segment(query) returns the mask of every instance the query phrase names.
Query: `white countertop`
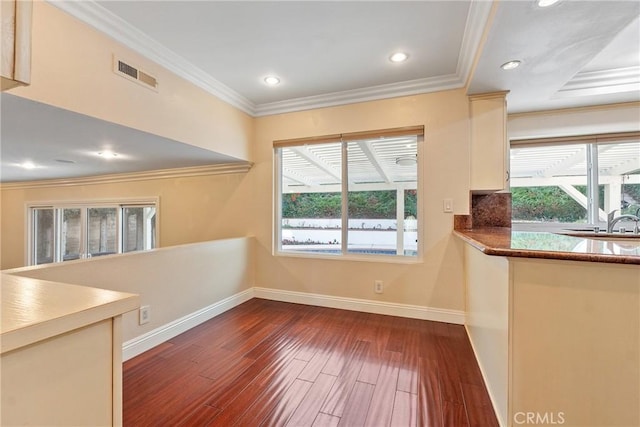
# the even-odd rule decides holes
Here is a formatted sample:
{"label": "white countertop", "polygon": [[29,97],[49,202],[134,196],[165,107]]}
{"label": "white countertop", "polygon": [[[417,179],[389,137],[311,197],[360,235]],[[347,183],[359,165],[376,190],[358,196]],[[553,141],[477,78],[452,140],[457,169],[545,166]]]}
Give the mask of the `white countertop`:
{"label": "white countertop", "polygon": [[2,274],[1,279],[1,295],[0,354],[76,329],[137,309],[139,305],[138,295],[88,287]]}

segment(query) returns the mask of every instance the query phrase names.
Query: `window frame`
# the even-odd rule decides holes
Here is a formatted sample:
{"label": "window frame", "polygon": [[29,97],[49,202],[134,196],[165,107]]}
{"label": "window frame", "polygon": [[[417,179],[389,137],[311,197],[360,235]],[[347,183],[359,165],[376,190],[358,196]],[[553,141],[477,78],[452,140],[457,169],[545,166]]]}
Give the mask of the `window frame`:
{"label": "window frame", "polygon": [[[155,211],[154,215],[156,219],[152,240],[154,244],[153,248],[140,249],[140,250],[125,251],[125,226],[124,213],[125,209],[134,208],[146,208],[151,206],[152,204],[148,203],[144,203],[140,204],[136,203],[126,204],[120,205],[119,217],[120,215],[119,233],[120,231],[119,240],[120,238],[119,247],[122,253],[129,253],[150,250],[159,247],[159,220],[158,222],[159,214],[159,207],[157,203],[153,204]],[[144,246],[147,246],[147,242],[145,242]]]}
{"label": "window frame", "polygon": [[[274,192],[274,204],[273,215],[274,223],[272,239],[272,255],[286,257],[320,259],[394,263],[411,264],[423,262],[424,244],[424,205],[423,172],[424,126],[413,126],[413,127],[323,136],[282,141],[274,141],[272,153]],[[416,136],[416,144],[417,162],[416,167],[417,217],[417,242],[416,255],[396,254],[392,255],[348,253],[348,210],[343,208],[348,205],[349,184],[348,175],[348,153],[347,146],[350,141],[366,139],[383,136],[403,136]],[[312,144],[330,143],[332,142],[341,143],[341,161],[342,175],[340,192],[342,209],[341,228],[341,252],[333,254],[308,252],[295,252],[282,249],[282,192],[283,188],[282,173],[282,148]],[[403,184],[399,184],[403,191],[407,189]],[[395,233],[404,232],[398,228]]]}
{"label": "window frame", "polygon": [[640,140],[640,132],[623,132],[619,133],[597,134],[584,135],[510,140],[509,154],[515,148],[573,145],[585,145],[586,180],[587,194],[586,193],[587,203],[586,212],[588,221],[584,223],[560,222],[550,222],[530,223],[512,222],[512,227],[517,230],[524,231],[553,231],[579,227],[606,227],[606,220],[600,219],[600,203],[599,186],[602,185],[600,180],[598,148],[609,144],[622,143],[632,143]]}
{"label": "window frame", "polygon": [[[25,207],[26,224],[25,237],[26,244],[25,251],[26,265],[31,266],[73,261],[73,260],[64,261],[62,251],[62,241],[61,237],[63,217],[62,213],[64,209],[80,209],[80,260],[91,258],[88,253],[87,240],[89,223],[87,218],[88,210],[92,208],[116,208],[117,253],[113,254],[131,253],[136,251],[123,252],[123,210],[128,207],[154,206],[156,219],[155,236],[155,248],[160,247],[160,197],[148,197],[146,198],[129,198],[74,201],[52,201],[26,202]],[[35,254],[37,236],[34,229],[35,209],[53,209],[54,243],[53,261],[51,263],[33,264],[37,261]]]}

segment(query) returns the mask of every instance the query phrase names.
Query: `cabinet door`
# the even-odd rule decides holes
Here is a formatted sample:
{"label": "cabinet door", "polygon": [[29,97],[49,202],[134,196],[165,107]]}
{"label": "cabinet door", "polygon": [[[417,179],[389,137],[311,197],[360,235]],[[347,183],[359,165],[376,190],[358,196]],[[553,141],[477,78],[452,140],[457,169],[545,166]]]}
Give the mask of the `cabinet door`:
{"label": "cabinet door", "polygon": [[119,417],[120,403],[114,399],[120,397],[119,390],[113,389],[121,386],[121,359],[118,365],[113,364],[114,348],[121,354],[121,341],[114,339],[112,318],[78,329],[2,354],[2,375],[0,382],[2,412],[0,419],[0,426],[114,426],[114,415]]}
{"label": "cabinet door", "polygon": [[32,4],[31,0],[1,0],[2,45],[0,70],[2,78],[2,89],[4,90],[19,84],[30,84],[31,54],[31,36]]}
{"label": "cabinet door", "polygon": [[5,1],[1,1],[2,36],[1,75],[6,78],[13,79],[13,75],[15,46],[15,21],[16,5],[15,1]]}
{"label": "cabinet door", "polygon": [[508,146],[506,134],[506,91],[487,94],[470,96],[471,138],[470,187],[472,191],[486,192],[503,190],[507,188],[508,182]]}

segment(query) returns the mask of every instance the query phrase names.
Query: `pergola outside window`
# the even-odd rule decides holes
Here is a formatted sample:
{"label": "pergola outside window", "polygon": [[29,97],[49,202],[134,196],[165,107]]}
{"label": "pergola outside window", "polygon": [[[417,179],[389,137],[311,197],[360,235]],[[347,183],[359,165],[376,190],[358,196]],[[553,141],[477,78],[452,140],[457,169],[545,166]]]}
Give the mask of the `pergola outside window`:
{"label": "pergola outside window", "polygon": [[617,215],[628,213],[636,214],[640,208],[640,133],[522,141],[511,141],[511,189],[513,197],[513,223],[521,226],[579,224],[586,226],[601,226],[607,223],[607,214],[615,210]]}
{"label": "pergola outside window", "polygon": [[277,252],[313,255],[386,256],[416,257],[418,253],[418,211],[419,201],[418,147],[422,138],[422,127],[417,127],[352,134],[346,134],[302,140],[278,141],[274,143],[278,184],[276,218]]}

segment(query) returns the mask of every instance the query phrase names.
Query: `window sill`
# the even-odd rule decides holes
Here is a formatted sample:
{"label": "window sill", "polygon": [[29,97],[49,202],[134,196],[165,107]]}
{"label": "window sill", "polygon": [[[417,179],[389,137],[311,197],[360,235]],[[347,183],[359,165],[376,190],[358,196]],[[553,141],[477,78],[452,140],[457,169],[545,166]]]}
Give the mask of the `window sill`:
{"label": "window sill", "polygon": [[314,260],[330,260],[339,261],[362,262],[388,263],[393,264],[419,264],[423,262],[422,256],[403,256],[391,255],[385,256],[349,254],[346,255],[338,254],[333,255],[329,254],[300,253],[296,252],[282,251],[275,251],[274,256],[278,257],[299,258]]}
{"label": "window sill", "polygon": [[[512,229],[515,231],[526,231],[549,232],[563,231],[566,230],[588,228],[593,229],[594,224],[584,223],[559,223],[555,222],[543,223],[524,223],[512,222]],[[596,226],[604,227],[606,230],[606,223],[600,223]]]}

